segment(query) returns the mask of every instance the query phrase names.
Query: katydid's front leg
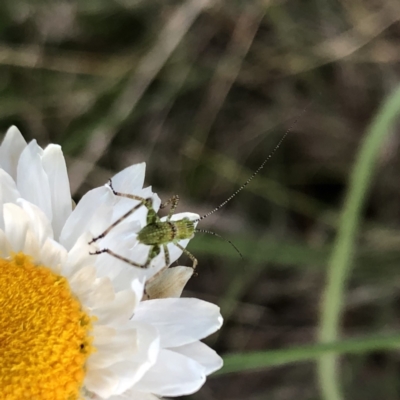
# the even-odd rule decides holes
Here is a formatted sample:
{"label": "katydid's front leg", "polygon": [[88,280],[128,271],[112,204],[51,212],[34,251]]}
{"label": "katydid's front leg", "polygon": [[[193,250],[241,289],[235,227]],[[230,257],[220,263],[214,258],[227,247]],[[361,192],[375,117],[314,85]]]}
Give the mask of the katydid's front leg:
{"label": "katydid's front leg", "polygon": [[174,213],[175,209],[176,209],[180,199],[178,195],[175,195],[173,196],[165,202],[160,205],[160,209],[162,209],[166,207],[167,205],[171,204],[171,207],[167,217],[167,221],[170,221],[171,218]]}

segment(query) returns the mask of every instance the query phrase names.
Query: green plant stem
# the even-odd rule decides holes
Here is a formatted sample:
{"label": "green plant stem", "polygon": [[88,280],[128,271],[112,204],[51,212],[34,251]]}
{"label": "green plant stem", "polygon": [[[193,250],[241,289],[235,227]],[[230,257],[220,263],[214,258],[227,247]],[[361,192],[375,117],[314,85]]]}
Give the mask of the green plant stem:
{"label": "green plant stem", "polygon": [[235,372],[251,371],[264,368],[288,364],[290,363],[311,361],[317,359],[326,354],[341,354],[345,353],[352,354],[359,354],[379,350],[383,350],[396,349],[400,347],[400,334],[389,336],[378,336],[362,338],[354,338],[332,343],[321,343],[305,346],[300,346],[277,350],[228,355],[224,357],[224,367],[216,374],[225,374]]}
{"label": "green plant stem", "polygon": [[[347,278],[349,274],[355,245],[355,241],[365,200],[367,197],[380,148],[387,136],[391,134],[390,127],[400,110],[400,88],[398,88],[388,99],[378,112],[367,131],[350,177],[348,190],[339,224],[337,235],[328,265],[327,283],[323,298],[319,337],[321,342],[331,342],[336,340],[338,336],[339,324]],[[321,393],[324,400],[338,400],[343,399],[340,388],[337,364],[337,357],[333,355],[325,355],[319,359],[318,370]]]}

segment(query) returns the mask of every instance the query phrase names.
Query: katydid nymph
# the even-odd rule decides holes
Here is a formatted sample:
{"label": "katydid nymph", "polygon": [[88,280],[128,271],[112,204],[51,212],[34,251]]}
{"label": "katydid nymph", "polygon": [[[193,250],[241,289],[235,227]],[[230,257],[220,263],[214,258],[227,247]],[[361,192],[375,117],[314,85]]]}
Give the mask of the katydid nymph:
{"label": "katydid nymph", "polygon": [[[172,243],[176,246],[192,260],[192,268],[195,269],[198,263],[197,259],[179,243],[181,240],[190,239],[197,233],[208,233],[217,236],[221,238],[221,236],[213,232],[196,228],[196,223],[206,218],[220,209],[230,201],[244,189],[264,167],[278,149],[291,130],[291,126],[285,133],[272,151],[253,174],[249,177],[245,183],[241,186],[230,196],[216,208],[195,220],[184,218],[180,220],[171,220],[179,202],[179,196],[176,195],[164,203],[160,204],[160,209],[170,205],[170,210],[165,220],[161,220],[153,206],[152,198],[146,198],[131,194],[123,193],[115,190],[112,181],[109,181],[109,185],[114,195],[138,201],[140,202],[135,205],[113,223],[102,233],[88,242],[91,244],[103,238],[114,228],[126,219],[141,207],[147,208],[147,213],[146,224],[137,234],[137,239],[139,243],[146,245],[150,247],[146,261],[142,264],[138,263],[119,254],[117,254],[111,249],[105,248],[89,253],[95,255],[106,253],[127,263],[132,266],[144,269],[148,268],[153,260],[163,248],[165,260],[164,268],[168,268],[170,264],[170,255],[167,245]],[[238,249],[229,241],[228,241],[235,249],[239,254],[242,257]]]}

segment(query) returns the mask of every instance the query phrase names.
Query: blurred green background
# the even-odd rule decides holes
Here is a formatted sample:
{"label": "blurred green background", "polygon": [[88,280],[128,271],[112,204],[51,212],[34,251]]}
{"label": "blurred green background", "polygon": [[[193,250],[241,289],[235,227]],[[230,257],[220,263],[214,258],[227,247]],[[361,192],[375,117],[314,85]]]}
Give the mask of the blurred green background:
{"label": "blurred green background", "polygon": [[[399,92],[395,92],[400,79],[400,2],[396,0],[245,0],[190,0],[182,1],[126,0],[37,1],[5,0],[0,3],[0,128],[3,133],[12,123],[18,126],[28,140],[36,138],[42,147],[51,142],[61,144],[67,157],[73,196],[77,201],[87,190],[105,183],[112,174],[136,162],[147,161],[146,181],[164,200],[177,193],[182,198],[178,210],[205,214],[231,195],[270,153],[288,128],[291,132],[260,175],[242,193],[220,211],[203,221],[199,227],[212,230],[234,242],[243,253],[243,261],[228,244],[213,236],[197,235],[187,248],[199,259],[198,276],[189,282],[186,293],[221,305],[225,326],[207,342],[226,358],[225,373],[211,377],[201,391],[189,397],[195,400],[279,400],[400,399],[400,335],[396,335],[400,324],[400,222],[399,135],[395,120],[400,108]],[[336,361],[327,351],[343,353]],[[179,263],[191,265],[183,256]],[[318,345],[318,340],[334,344]]]}

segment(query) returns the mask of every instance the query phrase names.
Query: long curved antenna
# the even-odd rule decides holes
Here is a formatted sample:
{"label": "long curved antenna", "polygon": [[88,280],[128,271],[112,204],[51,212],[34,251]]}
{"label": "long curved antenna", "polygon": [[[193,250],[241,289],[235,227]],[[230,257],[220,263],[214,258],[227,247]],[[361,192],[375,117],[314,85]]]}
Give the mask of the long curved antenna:
{"label": "long curved antenna", "polygon": [[218,237],[227,242],[233,247],[242,259],[243,259],[243,256],[239,250],[230,240],[226,239],[220,235],[212,231],[210,231],[202,229],[195,229],[195,233],[203,233],[210,234],[214,236]]}
{"label": "long curved antenna", "polygon": [[240,188],[238,189],[221,204],[211,211],[202,216],[198,219],[192,222],[198,222],[206,218],[214,213],[220,209],[224,206],[230,201],[248,185],[254,178],[264,167],[267,162],[271,159],[277,150],[278,150],[282,143],[298,121],[299,119],[304,113],[307,110],[308,106],[303,109],[300,115],[298,115],[279,141],[278,143],[272,151],[268,156],[258,168]]}

